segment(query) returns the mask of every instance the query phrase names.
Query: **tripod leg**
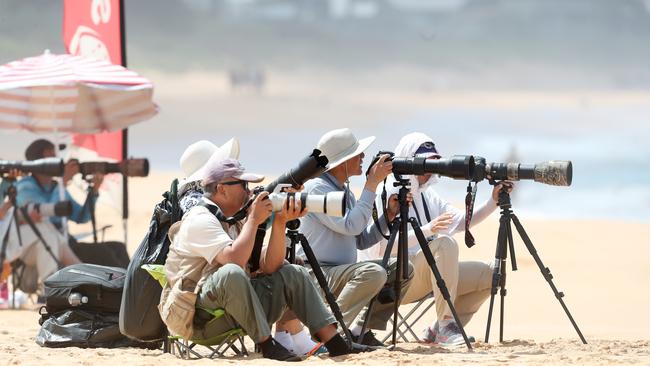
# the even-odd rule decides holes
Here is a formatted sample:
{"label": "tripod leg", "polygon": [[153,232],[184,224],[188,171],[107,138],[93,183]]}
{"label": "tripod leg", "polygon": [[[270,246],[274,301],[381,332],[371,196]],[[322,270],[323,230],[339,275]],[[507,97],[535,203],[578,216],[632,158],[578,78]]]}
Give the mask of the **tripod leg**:
{"label": "tripod leg", "polygon": [[[388,264],[394,243],[397,236],[399,225],[400,220],[398,217],[394,222],[393,226],[391,227],[390,234],[382,261],[382,268],[388,268]],[[363,342],[363,338],[365,335],[370,317],[372,311],[374,306],[374,302],[376,301],[376,297],[373,297],[369,302],[360,334],[359,344]]]}
{"label": "tripod leg", "polygon": [[[401,284],[403,277],[403,272],[408,271],[408,267],[405,269],[403,264],[405,259],[404,257],[407,250],[407,237],[408,233],[407,228],[407,220],[401,219],[396,225],[399,234],[398,239],[398,248],[396,262],[395,275],[393,284],[394,288],[395,298],[393,310],[393,322],[392,345],[395,346],[397,341],[398,321],[399,308],[401,301]],[[407,216],[399,216],[402,218]],[[407,254],[405,258],[408,258]]]}
{"label": "tripod leg", "polygon": [[587,342],[570,312],[563,299],[565,293],[558,291],[552,280],[553,277],[549,268],[544,266],[531,240],[524,229],[518,218],[513,213],[512,220],[520,236],[524,242],[528,250],[538,266],[544,278],[548,283],[572,324],[583,344],[587,344]]}
{"label": "tripod leg", "polygon": [[489,343],[489,337],[495,297],[497,293],[497,288],[500,286],[502,277],[505,273],[505,260],[504,255],[507,233],[506,234],[507,218],[502,216],[500,220],[500,224],[498,232],[497,245],[495,256],[494,266],[492,280],[491,292],[485,338],[485,343]]}
{"label": "tripod leg", "polygon": [[505,240],[507,240],[507,247],[505,242],[502,247],[503,251],[502,258],[501,274],[499,286],[500,288],[500,324],[499,341],[503,342],[505,312],[505,298],[507,294],[506,284],[507,274],[507,263],[506,259],[508,255],[508,250],[510,250],[510,255],[513,271],[517,269],[514,248],[514,244],[511,225],[510,214],[508,211],[505,215],[505,231],[506,235]]}
{"label": "tripod leg", "polygon": [[352,338],[349,330],[343,319],[342,314],[337,302],[329,288],[326,278],[314,254],[312,249],[307,240],[301,233],[300,235],[300,242],[304,252],[318,282],[325,295],[327,301],[333,314],[341,327],[346,337],[347,344],[351,347]]}
{"label": "tripod leg", "polygon": [[463,326],[459,318],[450,296],[449,292],[444,280],[441,275],[435,262],[435,260],[431,252],[426,239],[423,234],[417,222],[414,218],[410,218],[409,221],[414,231],[426,260],[436,280],[436,283],[449,307],[454,319],[459,327],[466,345],[469,350],[473,350]]}

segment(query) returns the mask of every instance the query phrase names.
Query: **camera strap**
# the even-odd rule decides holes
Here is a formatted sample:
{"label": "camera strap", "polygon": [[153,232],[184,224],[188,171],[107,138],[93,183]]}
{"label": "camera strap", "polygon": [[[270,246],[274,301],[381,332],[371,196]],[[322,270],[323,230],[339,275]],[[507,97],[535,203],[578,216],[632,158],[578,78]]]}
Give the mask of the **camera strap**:
{"label": "camera strap", "polygon": [[[430,222],[431,218],[427,203],[423,192],[420,192],[421,197],[424,211],[426,220],[427,220],[426,223]],[[419,212],[415,203],[416,202],[412,202],[412,204],[414,211],[415,211],[417,220],[421,228],[422,225],[423,226],[420,216]]]}
{"label": "camera strap", "polygon": [[372,217],[375,225],[378,229],[381,235],[387,240],[389,239],[390,235],[390,229],[391,225],[388,219],[387,211],[386,206],[387,208],[387,192],[385,187],[386,179],[384,179],[384,183],[382,189],[381,197],[382,207],[382,211],[386,226],[389,231],[389,235],[385,235],[379,223],[378,211],[376,206],[376,202],[373,202]]}
{"label": "camera strap", "polygon": [[226,217],[222,212],[218,206],[209,204],[203,201],[197,205],[207,208],[219,221],[224,222],[228,224],[233,225],[240,221],[246,217],[246,211],[252,202],[252,200],[248,200],[250,201],[241,209],[236,214],[231,217]]}
{"label": "camera strap", "polygon": [[473,214],[473,210],[476,196],[477,187],[477,183],[475,182],[473,187],[471,180],[467,187],[467,193],[465,199],[465,243],[468,248],[470,248],[475,245],[475,240],[473,236],[470,231],[471,222]]}

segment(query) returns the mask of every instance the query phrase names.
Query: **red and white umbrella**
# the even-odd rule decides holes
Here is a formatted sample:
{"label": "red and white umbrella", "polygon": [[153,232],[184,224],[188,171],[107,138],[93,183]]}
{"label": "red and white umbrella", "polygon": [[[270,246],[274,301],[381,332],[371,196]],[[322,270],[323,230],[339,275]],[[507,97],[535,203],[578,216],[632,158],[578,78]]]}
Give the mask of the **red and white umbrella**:
{"label": "red and white umbrella", "polygon": [[150,81],[123,67],[102,60],[66,54],[62,55],[54,55],[46,51],[43,55],[16,61],[0,66],[0,128],[19,129],[35,132],[60,132],[93,133],[118,130],[133,124],[150,118],[157,113],[157,107],[152,100],[153,86]]}

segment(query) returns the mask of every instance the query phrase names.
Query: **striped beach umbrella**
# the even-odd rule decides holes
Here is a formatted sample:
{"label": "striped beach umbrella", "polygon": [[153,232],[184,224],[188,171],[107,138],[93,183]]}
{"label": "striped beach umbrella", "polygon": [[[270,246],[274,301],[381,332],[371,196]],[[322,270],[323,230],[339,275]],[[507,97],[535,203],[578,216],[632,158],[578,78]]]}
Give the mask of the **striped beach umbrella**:
{"label": "striped beach umbrella", "polygon": [[66,54],[54,55],[46,51],[43,55],[16,61],[0,66],[0,128],[19,129],[35,132],[49,132],[94,133],[118,130],[153,117],[157,112],[157,107],[152,100],[153,86],[150,81],[123,67],[102,60]]}

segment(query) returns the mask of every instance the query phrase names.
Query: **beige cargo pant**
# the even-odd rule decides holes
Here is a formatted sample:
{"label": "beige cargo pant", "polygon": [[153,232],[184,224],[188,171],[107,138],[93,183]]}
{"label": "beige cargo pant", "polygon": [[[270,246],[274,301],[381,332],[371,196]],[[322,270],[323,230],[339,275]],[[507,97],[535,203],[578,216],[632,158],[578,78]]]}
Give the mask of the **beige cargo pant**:
{"label": "beige cargo pant", "polygon": [[[450,293],[450,297],[462,324],[466,325],[484,302],[490,295],[492,276],[492,267],[487,263],[475,261],[458,262],[458,245],[454,239],[448,236],[441,236],[429,242],[429,246],[441,275]],[[414,303],[433,291],[438,319],[442,319],[447,316],[451,318],[452,314],[437,285],[433,274],[421,250],[409,258],[414,266],[414,276],[401,304]]]}
{"label": "beige cargo pant", "polygon": [[[322,266],[330,290],[333,294],[342,313],[344,321],[349,328],[356,319],[357,325],[362,325],[366,315],[366,306],[379,292],[386,285],[393,286],[396,269],[396,260],[391,257],[387,272],[380,264],[380,260],[367,261],[335,266]],[[381,304],[375,300],[368,324],[369,329],[385,330],[387,323],[393,312],[393,303]],[[403,299],[411,283],[411,279],[413,275],[413,266],[409,263],[408,278],[401,282],[401,296]]]}
{"label": "beige cargo pant", "polygon": [[254,342],[258,342],[265,337],[271,335],[271,324],[279,320],[286,310],[292,310],[301,322],[307,326],[313,335],[328,324],[335,324],[336,321],[323,302],[306,269],[301,266],[286,264],[273,274],[249,278],[242,268],[234,264],[226,264],[210,275],[202,287],[197,300],[197,307],[208,309],[224,309],[227,315],[215,322],[211,322],[209,317],[201,319],[204,312],[197,310],[194,321],[196,338],[206,339],[234,328],[238,323],[243,328]]}

